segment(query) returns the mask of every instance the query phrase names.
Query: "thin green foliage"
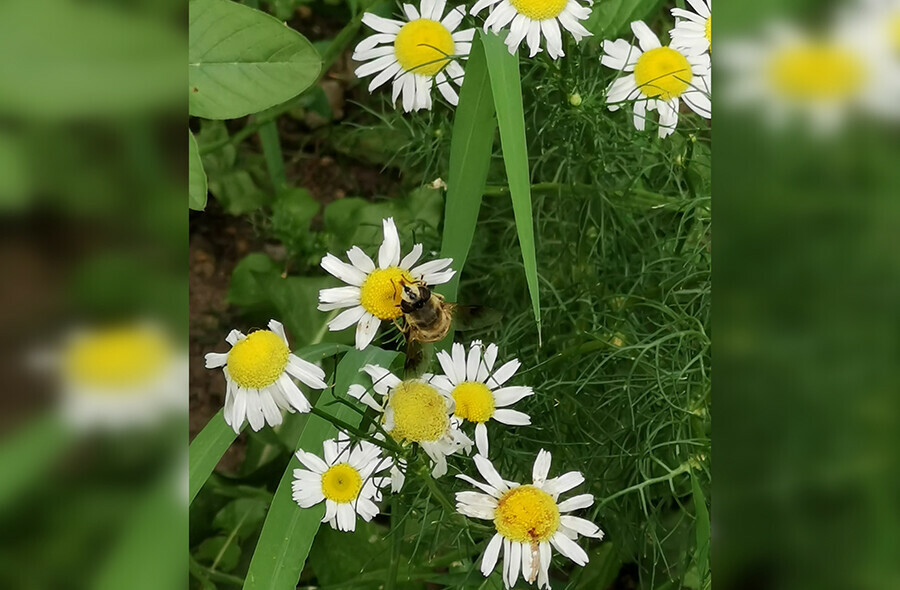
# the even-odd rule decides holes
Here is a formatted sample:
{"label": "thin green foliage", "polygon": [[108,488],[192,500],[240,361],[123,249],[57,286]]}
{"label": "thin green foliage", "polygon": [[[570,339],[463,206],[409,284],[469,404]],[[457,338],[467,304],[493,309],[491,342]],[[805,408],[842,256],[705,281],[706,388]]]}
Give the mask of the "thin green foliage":
{"label": "thin green foliage", "polygon": [[191,443],[189,450],[189,490],[188,501],[192,502],[213,471],[216,465],[237,436],[233,429],[224,422],[224,410],[220,410],[194,439]]}

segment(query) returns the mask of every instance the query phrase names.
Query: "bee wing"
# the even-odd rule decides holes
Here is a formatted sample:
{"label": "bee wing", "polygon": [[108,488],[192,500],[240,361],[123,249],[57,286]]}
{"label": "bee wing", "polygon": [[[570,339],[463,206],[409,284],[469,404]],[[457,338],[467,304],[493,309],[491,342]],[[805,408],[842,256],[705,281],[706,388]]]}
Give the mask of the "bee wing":
{"label": "bee wing", "polygon": [[503,316],[502,312],[492,308],[481,306],[470,306],[456,305],[453,310],[454,318],[454,325],[455,329],[461,331],[481,329],[489,327],[499,323]]}

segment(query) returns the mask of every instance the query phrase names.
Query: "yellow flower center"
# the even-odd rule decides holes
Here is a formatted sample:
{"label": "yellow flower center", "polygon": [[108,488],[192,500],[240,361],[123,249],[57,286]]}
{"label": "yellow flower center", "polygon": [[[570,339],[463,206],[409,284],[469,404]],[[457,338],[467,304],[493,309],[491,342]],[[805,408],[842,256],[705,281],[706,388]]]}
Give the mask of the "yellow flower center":
{"label": "yellow flower center", "polygon": [[349,503],[356,499],[362,487],[362,478],[358,471],[346,463],[339,463],[329,468],[322,476],[322,494],[328,499],[338,503]]}
{"label": "yellow flower center", "polygon": [[769,71],[771,83],[783,95],[794,100],[830,100],[850,97],[858,91],[865,77],[864,65],[858,56],[840,47],[823,45],[810,45],[791,49],[773,57]]}
{"label": "yellow flower center", "polygon": [[900,53],[900,13],[897,13],[890,19],[888,32],[890,43],[896,53]]}
{"label": "yellow flower center", "polygon": [[711,15],[706,19],[705,28],[705,36],[711,47]]}
{"label": "yellow flower center", "polygon": [[445,26],[436,21],[428,19],[419,19],[405,24],[398,33],[394,42],[394,50],[396,58],[405,71],[426,76],[433,76],[440,72],[448,63],[450,58],[455,52],[455,44],[449,31]]}
{"label": "yellow flower center", "polygon": [[547,541],[558,530],[560,519],[560,514],[556,503],[549,494],[531,485],[525,485],[513,489],[507,492],[500,498],[495,512],[494,523],[497,531],[503,536],[513,541],[524,543],[534,543]]}
{"label": "yellow flower center", "polygon": [[493,415],[495,408],[494,399],[490,389],[485,384],[478,382],[464,382],[454,388],[452,395],[456,403],[455,416],[472,422],[481,423],[487,422]]}
{"label": "yellow flower center", "polygon": [[63,364],[65,373],[69,379],[95,390],[110,393],[121,393],[131,387],[146,383],[163,372],[172,352],[166,340],[157,330],[144,326],[110,328],[89,335],[75,342],[64,355]]}
{"label": "yellow flower center", "polygon": [[394,428],[390,433],[392,437],[399,441],[407,440],[415,442],[425,442],[438,440],[446,433],[449,426],[449,416],[445,400],[433,386],[417,381],[404,381],[392,391],[388,404],[393,409],[394,421]]}
{"label": "yellow flower center", "polygon": [[251,333],[244,339],[237,342],[228,353],[227,366],[229,375],[236,384],[246,389],[260,389],[271,385],[281,376],[288,361],[289,350],[283,339],[272,331],[266,330],[260,330]]}
{"label": "yellow flower center", "polygon": [[509,0],[517,12],[535,21],[540,21],[555,18],[561,13],[567,4],[568,0]]}
{"label": "yellow flower center", "polygon": [[673,49],[666,47],[658,47],[643,53],[636,63],[634,73],[636,83],[642,93],[649,98],[657,98],[667,101],[680,96],[689,86],[693,76],[691,71],[691,67],[684,55]]}
{"label": "yellow flower center", "polygon": [[392,320],[401,316],[402,312],[400,308],[401,296],[402,291],[400,286],[403,281],[410,283],[415,282],[409,272],[398,267],[390,267],[386,269],[377,269],[371,272],[361,287],[360,303],[366,310],[377,318],[383,320]]}

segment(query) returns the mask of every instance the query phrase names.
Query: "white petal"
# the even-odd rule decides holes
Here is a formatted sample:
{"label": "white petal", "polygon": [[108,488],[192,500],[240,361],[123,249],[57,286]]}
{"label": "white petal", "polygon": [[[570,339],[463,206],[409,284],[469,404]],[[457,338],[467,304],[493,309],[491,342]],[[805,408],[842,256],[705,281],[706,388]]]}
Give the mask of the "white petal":
{"label": "white petal", "polygon": [[294,453],[298,460],[308,469],[314,473],[321,474],[328,470],[329,467],[321,458],[314,454],[301,449],[300,449]]}
{"label": "white petal", "polygon": [[382,406],[374,399],[364,386],[357,384],[352,384],[348,390],[348,395],[358,400],[367,406],[379,412],[383,410]]}
{"label": "white petal", "polygon": [[568,512],[589,507],[593,504],[594,499],[591,494],[583,494],[574,496],[560,503],[558,506],[559,512]]}
{"label": "white petal", "polygon": [[265,424],[265,418],[262,409],[259,394],[257,390],[246,390],[247,410],[247,417],[251,427],[255,431],[259,431]]}
{"label": "white petal", "polygon": [[410,74],[403,77],[403,87],[402,104],[404,112],[410,112],[414,110],[415,102],[415,98],[416,78],[414,74]]}
{"label": "white petal", "polygon": [[[404,13],[409,21],[418,20],[421,16],[415,7],[409,4],[403,4],[402,7]],[[425,1],[423,0],[423,5]],[[424,14],[424,8],[423,11]]]}
{"label": "white petal", "polygon": [[485,8],[497,3],[500,0],[478,0],[473,6],[471,10],[469,14],[476,15]]}
{"label": "white petal", "polygon": [[531,424],[530,417],[525,413],[515,410],[504,408],[495,410],[492,418],[503,424],[519,426]]}
{"label": "white petal", "polygon": [[465,9],[461,5],[450,10],[445,17],[441,20],[441,24],[452,33],[454,32],[461,22],[465,14]]}
{"label": "white petal", "polygon": [[218,368],[223,366],[227,364],[228,353],[207,353],[205,356],[205,367],[208,369]]}
{"label": "white petal", "polygon": [[498,490],[489,484],[480,482],[464,474],[457,474],[456,477],[463,480],[490,495],[498,498],[502,495],[503,491]]}
{"label": "white petal", "polygon": [[333,255],[329,253],[322,259],[321,264],[322,268],[337,278],[347,283],[356,287],[361,286],[367,277],[366,274],[355,267],[342,261]]}
{"label": "white petal", "polygon": [[482,347],[479,345],[471,345],[467,356],[466,369],[466,381],[475,381],[477,377],[479,365],[481,361],[482,353]]}
{"label": "white petal", "polygon": [[379,249],[378,259],[380,268],[384,269],[393,266],[397,266],[400,260],[400,253],[401,247],[397,229],[393,218],[388,218],[383,220],[383,231],[384,237],[383,242]]}
{"label": "white petal", "polygon": [[507,37],[505,42],[511,53],[515,53],[516,48],[521,44],[521,42],[525,37],[528,31],[528,23],[532,22],[528,18],[521,14],[517,14],[510,27],[510,32]]}
{"label": "white petal", "polygon": [[550,543],[546,541],[540,543],[539,548],[540,567],[538,577],[538,586],[541,588],[549,588],[549,567],[552,559],[551,552]]}
{"label": "white petal", "polygon": [[679,100],[674,97],[671,102],[663,101],[658,101],[659,109],[659,117],[658,136],[663,139],[674,132],[677,126],[678,116],[678,108]]}
{"label": "white petal", "polygon": [[709,0],[688,0],[688,2],[693,9],[701,16],[705,18],[709,17],[711,13]]}
{"label": "white petal", "polygon": [[540,22],[541,30],[546,40],[548,54],[553,60],[564,56],[562,39],[558,24],[556,19],[547,19]]}
{"label": "white petal", "polygon": [[475,430],[476,446],[478,453],[488,458],[489,445],[486,425],[483,423],[477,423]]}
{"label": "white petal", "polygon": [[701,92],[694,92],[688,91],[682,95],[682,98],[689,108],[702,117],[709,119],[711,116],[711,102],[708,96]]}
{"label": "white petal", "polygon": [[601,539],[603,538],[603,532],[593,523],[585,519],[569,515],[562,515],[560,518],[560,523],[565,526],[583,536]]}
{"label": "white petal", "polygon": [[413,265],[417,262],[423,252],[423,248],[422,244],[415,244],[409,254],[403,257],[399,264],[400,268],[407,269],[411,269]]}
{"label": "white petal", "polygon": [[636,21],[631,23],[631,28],[638,40],[640,46],[643,51],[648,51],[655,48],[659,48],[661,45],[658,38],[643,21]]}
{"label": "white petal", "polygon": [[518,359],[512,359],[497,369],[487,381],[487,385],[492,388],[499,387],[512,377],[521,365]]}
{"label": "white petal", "polygon": [[371,35],[359,43],[354,50],[352,58],[356,61],[362,61],[359,57],[360,54],[372,49],[381,43],[391,43],[391,47],[397,35],[381,33],[377,33],[372,35]]}
{"label": "white petal", "polygon": [[456,32],[452,35],[452,39],[457,43],[464,42],[470,42],[474,39],[475,28],[471,28]]}
{"label": "white petal", "polygon": [[321,311],[327,311],[322,307],[328,307],[334,309],[359,305],[360,301],[360,288],[356,286],[341,287],[324,289],[319,291],[319,298],[320,304],[318,308]]}
{"label": "white petal", "polygon": [[391,33],[395,34],[399,32],[404,23],[394,20],[381,17],[371,13],[365,13],[361,21],[374,30],[383,33]]}
{"label": "white petal", "polygon": [[338,529],[345,532],[350,532],[355,530],[356,519],[356,515],[351,504],[347,503],[348,504],[339,504],[337,507],[336,517],[337,516]]}
{"label": "white petal", "polygon": [[235,344],[239,341],[247,337],[243,333],[238,330],[232,330],[226,338],[226,342],[227,342],[233,346]]}
{"label": "white petal", "polygon": [[409,75],[405,71],[398,73],[392,84],[392,96],[391,100],[392,104],[396,105],[397,100],[401,93],[404,85],[404,78]]}
{"label": "white petal", "polygon": [[530,50],[529,57],[533,57],[541,51],[540,43],[541,35],[541,26],[539,22],[535,21],[529,21],[527,25],[527,31],[526,40]]}
{"label": "white petal", "polygon": [[564,10],[557,17],[560,23],[566,30],[570,32],[577,42],[586,37],[592,36],[592,33],[582,26],[578,19],[568,12]]}
{"label": "white petal", "polygon": [[606,66],[615,70],[628,71],[633,70],[638,58],[642,55],[642,51],[638,48],[633,46],[624,39],[619,39],[615,41],[603,40],[603,48],[604,54],[601,58],[601,63]]}
{"label": "white petal", "polygon": [[322,520],[323,523],[327,522],[331,524],[333,528],[336,528],[336,522],[337,504],[331,500],[326,499],[326,510]]}
{"label": "white petal", "polygon": [[433,0],[431,10],[427,12],[425,8],[424,0],[423,1],[422,7],[423,15],[428,15],[427,18],[436,21],[440,21],[446,6],[445,0]]}
{"label": "white petal", "polygon": [[308,386],[317,389],[325,389],[327,385],[324,380],[325,374],[323,370],[319,367],[292,354],[289,354],[288,363],[285,368],[287,372]]}
{"label": "white petal", "polygon": [[391,53],[368,62],[357,68],[354,73],[357,77],[362,78],[370,75],[376,72],[382,71],[396,63],[396,58],[393,53]]}
{"label": "white petal", "polygon": [[[396,75],[402,70],[402,66],[397,62],[383,70],[376,76],[372,79],[368,87],[369,92],[372,92],[381,86]],[[373,270],[374,268],[374,262],[373,264]]]}
{"label": "white petal", "polygon": [[387,394],[389,390],[394,388],[400,384],[401,380],[390,372],[389,370],[377,365],[366,364],[362,369],[371,377],[373,384],[373,388],[382,395]]}
{"label": "white petal", "polygon": [[232,415],[232,421],[231,426],[236,433],[239,433],[242,426],[246,418],[246,405],[247,401],[246,392],[235,385],[234,390],[234,405]]}
{"label": "white petal", "polygon": [[273,427],[280,425],[283,419],[278,407],[271,395],[266,389],[259,391],[260,406],[267,424]]}
{"label": "white petal", "polygon": [[288,401],[295,409],[301,413],[307,413],[311,411],[311,406],[309,402],[297,386],[285,373],[277,380],[276,384],[281,390],[283,394]]}
{"label": "white petal", "polygon": [[492,537],[485,550],[483,556],[480,571],[486,577],[488,577],[494,569],[502,546],[503,537],[498,533]]}
{"label": "white petal", "polygon": [[521,566],[521,560],[522,544],[517,542],[512,542],[510,548],[509,584],[509,587],[514,587],[519,575],[519,573]]}
{"label": "white petal", "polygon": [[570,559],[579,565],[586,565],[589,560],[587,553],[576,543],[557,531],[550,540],[551,544],[562,554]]}
{"label": "white petal", "polygon": [[533,395],[533,391],[531,387],[523,386],[514,386],[510,387],[504,387],[493,391],[495,406],[498,408],[506,407],[515,403],[526,397]]}
{"label": "white petal", "polygon": [[636,129],[642,131],[645,129],[646,121],[647,117],[646,112],[648,102],[645,100],[639,100],[634,103],[634,115],[633,120]]}
{"label": "white petal", "polygon": [[492,464],[487,458],[480,455],[475,455],[474,459],[476,467],[487,483],[488,483],[496,489],[500,491],[505,491],[509,489]]}
{"label": "white petal", "polygon": [[620,77],[612,82],[607,91],[607,103],[612,104],[632,100],[637,97],[640,93],[635,82],[634,74],[630,74]]}
{"label": "white petal", "polygon": [[584,477],[580,472],[572,471],[546,481],[542,489],[555,498],[579,485],[584,482]]}
{"label": "white petal", "polygon": [[492,29],[495,33],[499,33],[502,28],[509,24],[518,13],[513,5],[507,0],[503,0],[497,7],[495,7],[485,21],[484,26]]}
{"label": "white petal", "polygon": [[552,457],[550,452],[543,449],[539,451],[534,464],[532,477],[534,485],[537,487],[542,487],[545,482],[551,466],[551,461]]}
{"label": "white petal", "polygon": [[356,330],[355,344],[357,349],[362,350],[366,348],[374,339],[381,321],[371,314],[367,313],[359,320]]}
{"label": "white petal", "polygon": [[329,322],[328,326],[330,331],[338,331],[343,330],[356,323],[366,314],[366,310],[361,306],[357,306],[341,312],[341,313]]}

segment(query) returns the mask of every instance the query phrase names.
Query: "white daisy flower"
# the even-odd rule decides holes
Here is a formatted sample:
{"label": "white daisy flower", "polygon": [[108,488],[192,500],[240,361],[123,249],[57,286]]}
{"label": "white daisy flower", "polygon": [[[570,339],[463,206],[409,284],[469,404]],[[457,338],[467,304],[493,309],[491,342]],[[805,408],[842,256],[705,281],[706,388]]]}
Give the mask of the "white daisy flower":
{"label": "white daisy flower", "polygon": [[67,334],[62,342],[50,349],[34,352],[29,360],[37,370],[50,372],[58,381],[60,398],[59,410],[66,424],[77,431],[103,430],[116,432],[135,427],[151,427],[164,418],[187,410],[188,402],[185,390],[188,380],[188,364],[185,352],[178,349],[168,332],[158,323],[148,320],[100,327],[81,327]]}
{"label": "white daisy flower", "polygon": [[[473,443],[459,428],[460,420],[453,416],[454,408],[453,398],[432,384],[433,375],[425,374],[420,378],[402,381],[386,369],[376,365],[366,365],[363,369],[372,379],[374,392],[384,397],[381,403],[377,402],[364,386],[357,384],[351,385],[348,394],[382,414],[383,429],[400,443],[417,443],[434,463],[432,475],[436,479],[447,472],[446,457],[458,451],[469,452]],[[402,485],[402,478],[395,482],[395,489]]]}
{"label": "white daisy flower", "polygon": [[541,36],[545,37],[548,54],[553,60],[564,56],[563,45],[560,26],[570,32],[577,42],[584,38],[593,35],[578,21],[587,19],[591,13],[590,8],[583,6],[576,0],[478,0],[471,10],[471,15],[476,15],[486,7],[492,7],[484,25],[485,32],[489,29],[498,34],[505,27],[509,26],[509,33],[505,42],[511,54],[515,52],[522,41],[526,39],[532,58],[540,51]]}
{"label": "white daisy flower", "polygon": [[293,469],[293,499],[302,508],[309,508],[324,501],[326,509],[322,522],[328,522],[332,527],[341,531],[355,531],[357,514],[367,523],[380,512],[375,503],[381,500],[381,489],[388,481],[386,477],[376,477],[376,474],[392,466],[392,460],[381,456],[381,448],[364,440],[352,446],[346,433],[340,432],[337,439],[324,441],[323,446],[324,459],[301,449],[296,452],[296,458],[308,469]]}
{"label": "white daisy flower", "polygon": [[711,67],[709,54],[703,53],[692,53],[686,50],[669,47],[662,47],[656,35],[640,20],[630,25],[641,47],[635,47],[623,39],[603,42],[604,55],[601,59],[602,64],[625,73],[613,82],[607,90],[607,102],[611,111],[619,109],[624,102],[634,101],[634,125],[639,130],[644,130],[648,110],[659,110],[659,137],[664,138],[675,131],[681,99],[696,113],[707,119],[711,119]]}
{"label": "white daisy flower", "polygon": [[402,109],[406,112],[432,108],[431,86],[435,85],[447,101],[453,105],[458,104],[458,95],[450,83],[461,86],[465,72],[458,61],[469,56],[474,29],[456,31],[465,13],[463,8],[453,8],[444,16],[445,0],[422,0],[419,11],[411,4],[402,5],[407,21],[387,19],[366,12],[362,21],[377,32],[358,44],[352,57],[357,61],[368,61],[354,72],[360,78],[379,72],[367,87],[370,92],[393,79],[392,100],[395,104],[402,93]]}
{"label": "white daisy flower", "polygon": [[295,378],[311,388],[326,389],[325,374],[321,368],[294,355],[290,351],[284,329],[281,323],[273,319],[268,324],[268,330],[258,330],[246,335],[234,329],[225,340],[233,346],[228,353],[207,353],[205,366],[210,369],[222,367],[227,383],[224,418],[237,434],[247,419],[253,431],[258,431],[266,424],[276,426],[282,423],[282,411],[309,413],[311,405],[291,377]]}
{"label": "white daisy flower", "polygon": [[675,19],[676,25],[670,32],[670,46],[687,50],[690,53],[702,53],[711,49],[711,0],[687,0],[694,12],[678,8],[672,8],[671,13]]}
{"label": "white daisy flower", "polygon": [[415,244],[410,253],[401,259],[401,247],[396,226],[392,218],[383,220],[384,240],[378,252],[378,266],[356,245],[347,252],[350,265],[329,253],[321,260],[321,266],[332,275],[350,285],[320,290],[318,310],[325,311],[348,308],[328,323],[330,331],[340,331],[356,323],[356,348],[361,350],[370,344],[383,320],[395,320],[402,315],[400,304],[401,284],[421,282],[430,286],[448,282],[456,272],[448,267],[453,259],[439,259],[413,266],[423,254],[422,244]]}
{"label": "white daisy flower", "polygon": [[485,348],[480,340],[471,343],[467,356],[464,346],[460,342],[452,345],[452,355],[444,350],[436,354],[445,375],[434,376],[431,383],[451,396],[455,403],[454,416],[475,423],[476,446],[480,454],[488,456],[487,423],[491,419],[506,425],[530,425],[530,418],[526,413],[506,408],[523,398],[534,394],[532,388],[525,386],[502,387],[515,373],[522,364],[516,359],[510,360],[495,371],[494,366],[498,351],[496,344],[490,344]]}
{"label": "white daisy flower", "polygon": [[547,479],[551,462],[551,453],[541,449],[534,464],[532,484],[522,485],[504,480],[488,459],[480,455],[474,457],[476,467],[487,483],[483,483],[462,474],[456,475],[486,493],[467,491],[456,493],[457,511],[468,517],[493,521],[496,531],[483,553],[481,573],[487,578],[494,569],[502,547],[503,551],[503,578],[506,589],[514,586],[521,570],[523,578],[530,583],[536,582],[540,588],[550,588],[548,572],[551,560],[551,546],[582,567],[589,562],[588,555],[575,541],[579,535],[601,539],[604,533],[590,521],[567,514],[575,510],[590,507],[593,503],[593,495],[583,493],[558,503],[559,496],[584,482],[581,472],[572,471],[555,478]]}

